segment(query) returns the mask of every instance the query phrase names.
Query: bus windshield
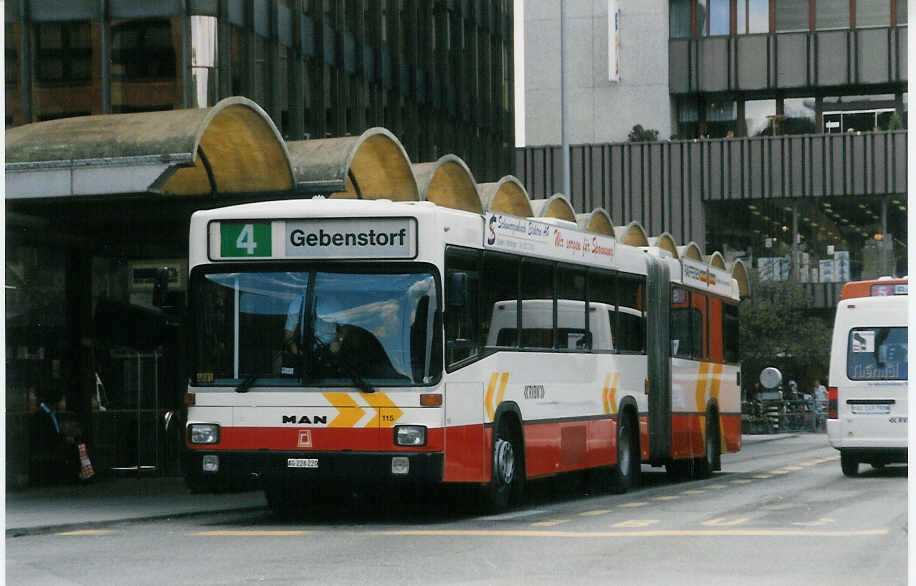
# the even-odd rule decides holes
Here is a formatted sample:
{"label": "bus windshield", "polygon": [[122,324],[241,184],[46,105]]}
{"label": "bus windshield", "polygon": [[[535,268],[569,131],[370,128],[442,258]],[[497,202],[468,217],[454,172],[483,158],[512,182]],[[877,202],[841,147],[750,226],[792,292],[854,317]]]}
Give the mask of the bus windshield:
{"label": "bus windshield", "polygon": [[434,383],[442,373],[436,280],[429,269],[417,266],[417,270],[397,272],[359,271],[260,270],[248,272],[205,272],[193,277],[196,337],[195,383],[236,386],[241,391],[253,386],[355,386],[369,392],[374,385],[389,386],[425,385]]}
{"label": "bus windshield", "polygon": [[847,375],[850,380],[906,380],[908,372],[907,339],[907,327],[866,327],[852,329],[849,334],[847,366]]}

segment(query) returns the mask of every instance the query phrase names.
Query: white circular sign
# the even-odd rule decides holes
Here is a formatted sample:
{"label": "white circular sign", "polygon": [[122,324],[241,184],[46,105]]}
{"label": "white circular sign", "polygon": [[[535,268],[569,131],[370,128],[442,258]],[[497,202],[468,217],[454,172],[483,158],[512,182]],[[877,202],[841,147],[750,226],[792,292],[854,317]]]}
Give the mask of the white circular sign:
{"label": "white circular sign", "polygon": [[768,389],[773,389],[778,387],[782,381],[782,374],[776,367],[767,367],[760,372],[759,380],[762,386]]}

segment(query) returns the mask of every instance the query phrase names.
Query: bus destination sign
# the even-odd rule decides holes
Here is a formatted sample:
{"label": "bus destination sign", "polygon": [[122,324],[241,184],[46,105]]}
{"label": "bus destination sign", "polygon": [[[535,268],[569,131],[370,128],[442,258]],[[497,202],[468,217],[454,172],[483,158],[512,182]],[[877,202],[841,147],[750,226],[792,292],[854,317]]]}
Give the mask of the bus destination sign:
{"label": "bus destination sign", "polygon": [[211,256],[217,250],[214,260],[309,258],[328,259],[373,258],[415,258],[417,253],[417,235],[416,220],[412,218],[386,218],[356,219],[335,218],[329,219],[285,220],[266,222],[213,222],[210,228]]}

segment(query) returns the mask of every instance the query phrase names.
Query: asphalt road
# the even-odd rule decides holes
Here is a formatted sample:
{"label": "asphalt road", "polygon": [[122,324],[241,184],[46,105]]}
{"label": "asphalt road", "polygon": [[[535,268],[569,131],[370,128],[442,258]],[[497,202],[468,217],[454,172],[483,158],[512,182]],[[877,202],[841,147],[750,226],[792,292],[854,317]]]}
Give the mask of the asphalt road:
{"label": "asphalt road", "polygon": [[414,496],[375,492],[317,506],[303,519],[279,520],[264,511],[219,514],[168,521],[126,523],[102,529],[12,538],[6,541],[7,584],[523,584],[760,584],[892,585],[906,583],[907,467],[893,466],[877,471],[864,466],[859,478],[844,478],[837,454],[822,435],[803,435],[746,445],[742,453],[724,456],[724,469],[710,480],[671,483],[660,469],[644,468],[643,487],[623,495],[594,494],[582,477],[533,484],[527,504],[502,515],[479,516],[465,500],[432,489],[418,505]]}

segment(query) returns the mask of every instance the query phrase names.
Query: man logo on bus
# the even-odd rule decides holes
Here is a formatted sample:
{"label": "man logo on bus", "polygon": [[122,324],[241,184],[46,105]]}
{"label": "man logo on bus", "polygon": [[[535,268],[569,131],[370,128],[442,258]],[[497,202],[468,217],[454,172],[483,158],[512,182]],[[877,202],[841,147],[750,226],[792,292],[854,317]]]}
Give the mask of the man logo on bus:
{"label": "man logo on bus", "polygon": [[495,242],[496,238],[496,232],[497,216],[494,215],[490,217],[489,224],[489,236],[487,239],[487,244],[492,246]]}

